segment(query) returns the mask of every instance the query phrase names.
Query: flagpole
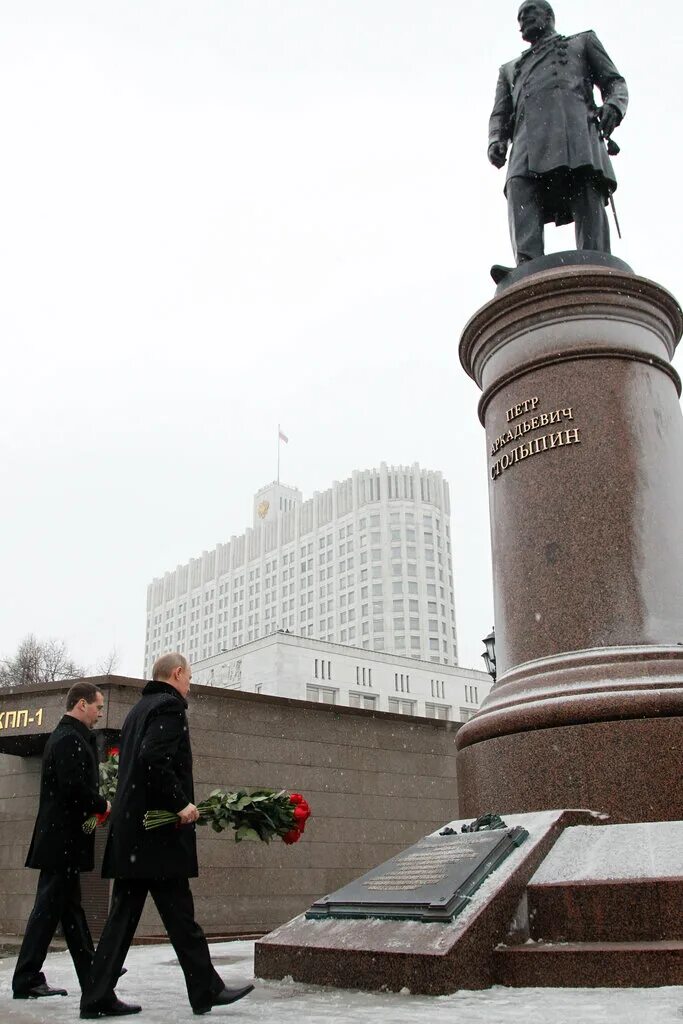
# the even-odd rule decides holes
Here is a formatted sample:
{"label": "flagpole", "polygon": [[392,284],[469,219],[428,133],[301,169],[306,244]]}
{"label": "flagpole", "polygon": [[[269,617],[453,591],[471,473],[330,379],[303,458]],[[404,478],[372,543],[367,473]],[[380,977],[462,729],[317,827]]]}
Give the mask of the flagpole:
{"label": "flagpole", "polygon": [[278,429],[277,452],[277,483],[279,486],[280,478],[280,425],[278,422]]}

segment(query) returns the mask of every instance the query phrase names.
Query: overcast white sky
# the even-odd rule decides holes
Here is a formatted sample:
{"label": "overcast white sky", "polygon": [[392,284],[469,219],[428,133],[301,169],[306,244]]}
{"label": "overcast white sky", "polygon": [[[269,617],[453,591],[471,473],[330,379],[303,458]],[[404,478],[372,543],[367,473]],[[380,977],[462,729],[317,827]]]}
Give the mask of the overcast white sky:
{"label": "overcast white sky", "polygon": [[[300,487],[305,497],[381,460],[440,469],[451,482],[460,663],[480,667],[481,638],[493,624],[484,435],[476,416],[478,391],[460,368],[456,347],[463,324],[492,294],[489,264],[510,261],[502,176],[486,162],[486,132],[498,65],[522,51],[513,0],[184,0],[0,0],[0,337],[3,346],[0,467],[2,490],[0,656],[10,654],[27,632],[66,639],[75,658],[92,668],[115,645],[121,673],[140,675],[143,661],[146,584],[154,577],[241,531],[250,522],[252,494],[275,476],[277,422],[291,439],[283,451],[282,479]],[[617,203],[625,237],[612,248],[638,271],[683,296],[680,248],[680,61],[683,15],[680,3],[635,4],[635,0],[557,0],[557,28],[567,34],[593,27],[629,83],[632,106],[619,132]],[[573,247],[571,229],[549,230],[548,250]]]}

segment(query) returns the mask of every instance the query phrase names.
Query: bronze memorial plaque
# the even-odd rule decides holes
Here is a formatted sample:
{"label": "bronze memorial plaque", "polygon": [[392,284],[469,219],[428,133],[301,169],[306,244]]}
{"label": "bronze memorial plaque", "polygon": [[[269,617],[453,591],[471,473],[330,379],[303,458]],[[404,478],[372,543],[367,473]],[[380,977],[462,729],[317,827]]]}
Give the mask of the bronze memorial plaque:
{"label": "bronze memorial plaque", "polygon": [[506,857],[528,837],[528,831],[518,826],[499,830],[441,836],[429,836],[343,888],[315,902],[306,914],[307,919],[344,917],[351,918],[377,917],[428,921],[450,921],[467,906],[472,894]]}

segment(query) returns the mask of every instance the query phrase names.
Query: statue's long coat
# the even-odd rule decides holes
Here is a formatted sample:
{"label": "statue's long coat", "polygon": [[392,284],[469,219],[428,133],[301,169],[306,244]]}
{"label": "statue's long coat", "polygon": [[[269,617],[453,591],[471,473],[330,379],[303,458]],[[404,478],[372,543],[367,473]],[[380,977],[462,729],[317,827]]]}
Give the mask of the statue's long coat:
{"label": "statue's long coat", "polygon": [[545,220],[563,224],[573,220],[564,198],[572,173],[584,169],[595,174],[607,199],[616,188],[616,178],[604,143],[600,138],[593,89],[597,84],[604,103],[608,102],[618,110],[621,120],[626,112],[628,96],[626,83],[592,30],[567,37],[554,33],[523,53],[520,58],[500,67],[494,105],[489,124],[489,145],[494,142],[513,143],[506,176],[542,177]]}

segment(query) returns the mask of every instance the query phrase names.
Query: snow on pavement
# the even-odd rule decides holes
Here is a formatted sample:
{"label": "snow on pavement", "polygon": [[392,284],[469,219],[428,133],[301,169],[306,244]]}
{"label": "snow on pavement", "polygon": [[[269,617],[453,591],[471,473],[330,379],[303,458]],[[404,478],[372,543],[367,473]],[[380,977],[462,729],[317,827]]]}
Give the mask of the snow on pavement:
{"label": "snow on pavement", "polygon": [[[469,1024],[660,1024],[683,1024],[683,987],[649,989],[511,989],[499,987],[479,992],[463,992],[441,997],[412,996],[407,993],[366,993],[291,982],[255,980],[255,991],[238,1004],[214,1010],[204,1018],[207,1022],[231,1021],[258,1024],[273,1020],[281,1024],[426,1024],[462,1022]],[[183,977],[170,945],[133,946],[127,959],[128,973],[121,981],[117,990],[121,999],[142,1003],[144,1011],[130,1020],[145,1024],[168,1024],[197,1021],[187,1001]],[[70,957],[67,952],[50,954],[46,963],[46,975],[51,985],[68,988],[70,996],[28,1001],[11,1000],[11,978],[16,958],[0,959],[0,1024],[64,1024],[78,1020],[79,990]],[[253,942],[240,941],[210,945],[214,962],[225,983],[233,986],[253,979]]]}

